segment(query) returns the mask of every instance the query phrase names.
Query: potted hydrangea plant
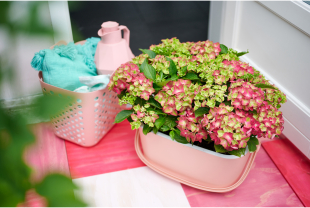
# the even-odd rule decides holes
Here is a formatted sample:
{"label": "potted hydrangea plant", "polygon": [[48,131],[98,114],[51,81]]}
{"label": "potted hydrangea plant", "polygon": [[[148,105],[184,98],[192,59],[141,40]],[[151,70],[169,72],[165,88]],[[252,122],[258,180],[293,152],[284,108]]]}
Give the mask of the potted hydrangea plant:
{"label": "potted hydrangea plant", "polygon": [[[255,152],[258,144],[258,138],[265,137],[272,138],[281,134],[284,122],[282,114],[278,109],[286,102],[286,96],[275,86],[269,83],[259,71],[239,60],[239,57],[249,52],[238,52],[221,44],[210,41],[188,42],[182,43],[176,38],[163,40],[160,45],[152,45],[149,50],[142,50],[142,54],[134,58],[131,62],[121,65],[114,73],[109,84],[109,89],[119,94],[119,105],[131,104],[133,109],[120,112],[116,117],[115,122],[120,122],[126,119],[130,122],[132,129],[140,129],[142,142],[142,147],[149,135],[156,135],[160,137],[176,141],[172,144],[180,145],[185,144],[188,148],[203,149],[212,154],[222,157],[240,159],[248,153]],[[154,139],[152,145],[154,149],[159,140]],[[143,152],[148,155],[146,145]],[[154,151],[153,157],[157,157]]]}

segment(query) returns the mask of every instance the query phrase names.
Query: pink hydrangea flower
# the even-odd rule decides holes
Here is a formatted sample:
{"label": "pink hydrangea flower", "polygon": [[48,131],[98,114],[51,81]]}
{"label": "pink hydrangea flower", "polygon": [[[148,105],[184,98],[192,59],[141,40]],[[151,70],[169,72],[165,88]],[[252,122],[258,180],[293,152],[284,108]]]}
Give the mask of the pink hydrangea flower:
{"label": "pink hydrangea flower", "polygon": [[148,100],[151,94],[155,92],[155,91],[153,87],[153,82],[146,78],[144,74],[140,72],[140,71],[137,65],[132,63],[125,63],[127,64],[122,64],[115,72],[108,86],[110,90],[112,90],[118,94],[122,94],[120,93],[124,90],[127,90],[131,95],[140,97],[146,100]]}

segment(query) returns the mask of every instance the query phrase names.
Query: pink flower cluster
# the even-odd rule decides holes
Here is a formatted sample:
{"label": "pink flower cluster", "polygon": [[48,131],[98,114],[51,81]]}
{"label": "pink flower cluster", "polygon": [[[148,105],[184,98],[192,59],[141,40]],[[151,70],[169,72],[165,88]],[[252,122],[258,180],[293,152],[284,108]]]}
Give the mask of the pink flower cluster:
{"label": "pink flower cluster", "polygon": [[209,114],[207,116],[210,122],[203,122],[205,127],[209,130],[210,137],[214,141],[216,145],[222,145],[226,150],[230,151],[246,147],[248,139],[252,132],[247,128],[249,122],[250,124],[253,120],[252,116],[244,111],[240,110],[236,110],[236,113],[232,112],[233,107],[227,106],[222,102],[219,107],[216,107],[210,110]]}
{"label": "pink flower cluster", "polygon": [[171,115],[178,116],[178,111],[183,112],[186,108],[191,106],[194,98],[197,93],[199,88],[196,89],[194,85],[192,84],[190,80],[184,80],[180,79],[176,81],[171,81],[166,84],[159,93],[155,96],[155,100],[157,100],[163,107],[163,112],[164,112]]}
{"label": "pink flower cluster", "polygon": [[205,119],[201,119],[203,118],[201,117],[196,118],[195,115],[194,110],[190,108],[187,108],[184,112],[180,113],[180,117],[178,119],[177,124],[178,122],[177,128],[181,131],[180,135],[184,137],[189,141],[195,142],[196,141],[202,142],[202,139],[207,139],[208,134],[206,130],[204,129]]}
{"label": "pink flower cluster", "polygon": [[250,65],[246,63],[241,61],[232,60],[232,61],[225,60],[221,63],[223,63],[223,68],[226,68],[233,69],[233,70],[235,73],[235,77],[239,77],[245,75],[247,73],[253,74],[254,72],[254,71],[253,67],[249,66]]}
{"label": "pink flower cluster", "polygon": [[221,51],[220,44],[221,43],[213,43],[212,41],[206,40],[208,41],[200,41],[196,43],[193,44],[190,48],[190,52],[192,55],[203,54],[208,54],[209,59],[215,59],[216,55],[217,57]]}
{"label": "pink flower cluster", "polygon": [[253,131],[252,134],[257,135],[260,137],[274,138],[275,135],[280,135],[284,128],[284,120],[282,114],[282,112],[278,111],[274,106],[270,105],[269,105],[265,100],[259,109],[257,115],[254,115],[259,123],[259,128],[261,128],[257,131]]}
{"label": "pink flower cluster", "polygon": [[131,95],[140,97],[146,100],[148,100],[150,95],[155,92],[152,81],[146,78],[144,74],[140,72],[140,71],[137,65],[132,63],[125,63],[127,64],[122,64],[115,72],[112,78],[112,80],[109,84],[109,88],[111,91],[111,89],[118,94],[120,94],[123,90],[127,90]]}
{"label": "pink flower cluster", "polygon": [[236,81],[231,81],[231,85],[229,89],[228,101],[229,100],[231,100],[231,104],[237,109],[242,109],[248,111],[252,111],[255,109],[259,108],[262,104],[264,100],[264,93],[262,89],[256,87],[252,84],[248,82],[244,82],[244,81],[240,79]]}

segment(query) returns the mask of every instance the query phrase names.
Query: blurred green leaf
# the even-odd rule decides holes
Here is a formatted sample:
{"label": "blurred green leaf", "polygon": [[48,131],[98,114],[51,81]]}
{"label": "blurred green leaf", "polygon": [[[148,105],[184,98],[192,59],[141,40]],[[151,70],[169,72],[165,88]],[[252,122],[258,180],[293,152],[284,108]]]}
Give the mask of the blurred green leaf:
{"label": "blurred green leaf", "polygon": [[211,108],[205,107],[199,107],[195,112],[195,117],[197,117],[201,116],[205,114],[208,114],[210,109]]}
{"label": "blurred green leaf", "polygon": [[149,54],[148,55],[151,59],[155,58],[157,54],[153,51],[152,50],[144,49],[138,49],[141,51],[145,54]]}
{"label": "blurred green leaf", "polygon": [[156,119],[155,124],[156,128],[159,129],[160,129],[163,124],[165,123],[165,119],[166,117],[162,115],[161,116],[160,114],[158,119]]}
{"label": "blurred green leaf", "polygon": [[146,135],[152,130],[152,127],[148,126],[150,125],[144,124],[143,129],[143,134]]}
{"label": "blurred green leaf", "polygon": [[157,101],[152,97],[151,96],[147,102],[151,105],[158,108],[162,108],[162,107],[158,101]]}
{"label": "blurred green leaf", "polygon": [[194,72],[190,72],[188,73],[183,77],[182,78],[182,79],[193,80],[200,80],[200,79],[197,74],[193,73]]}
{"label": "blurred green leaf", "polygon": [[116,115],[115,120],[114,124],[115,123],[119,123],[123,121],[129,117],[134,111],[135,110],[124,110],[120,112]]}
{"label": "blurred green leaf", "polygon": [[221,145],[215,145],[214,143],[214,147],[216,151],[217,152],[221,153],[225,153],[228,151]]}
{"label": "blurred green leaf", "polygon": [[274,86],[266,84],[260,83],[256,84],[255,86],[259,88],[263,88],[276,89]]}
{"label": "blurred green leaf", "polygon": [[87,205],[83,202],[75,198],[74,194],[74,190],[77,190],[77,186],[73,184],[71,179],[63,175],[57,174],[50,174],[45,177],[41,183],[37,184],[35,188],[38,194],[44,196],[47,200],[48,205],[52,207],[83,207]]}
{"label": "blurred green leaf", "polygon": [[220,44],[221,51],[220,54],[227,54],[228,52],[228,47],[223,44]]}
{"label": "blurred green leaf", "polygon": [[172,76],[176,74],[177,73],[177,69],[175,64],[173,60],[167,57],[166,56],[167,61],[171,62],[170,63],[169,68],[169,74]]}

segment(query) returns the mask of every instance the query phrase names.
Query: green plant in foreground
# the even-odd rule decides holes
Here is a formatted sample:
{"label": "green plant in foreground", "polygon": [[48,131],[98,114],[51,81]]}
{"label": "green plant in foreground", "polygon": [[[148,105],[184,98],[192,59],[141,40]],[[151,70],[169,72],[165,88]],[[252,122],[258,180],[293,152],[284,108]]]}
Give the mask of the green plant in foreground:
{"label": "green plant in foreground", "polygon": [[[80,200],[75,198],[73,191],[77,188],[69,177],[59,174],[48,174],[39,182],[34,182],[31,178],[32,169],[24,162],[24,153],[26,148],[35,142],[35,138],[23,115],[16,113],[11,116],[0,102],[0,195],[0,206],[16,206],[21,203],[25,202],[25,196],[27,191],[33,189],[46,199],[46,206],[67,206],[76,207],[85,206],[86,204]],[[29,8],[29,16],[21,21],[12,20],[12,5],[21,3],[19,2],[0,2],[0,27],[6,30],[9,35],[9,45],[10,49],[5,51],[14,51],[17,35],[22,34],[30,36],[37,35],[53,36],[53,32],[50,27],[41,23],[38,14],[41,5],[48,2],[23,2],[22,9]],[[36,108],[32,111],[31,116],[45,118],[60,111],[68,103],[56,96],[50,96],[46,97],[42,97],[32,103]],[[6,60],[7,54],[0,54],[0,85],[5,81],[13,82],[13,68]]]}

